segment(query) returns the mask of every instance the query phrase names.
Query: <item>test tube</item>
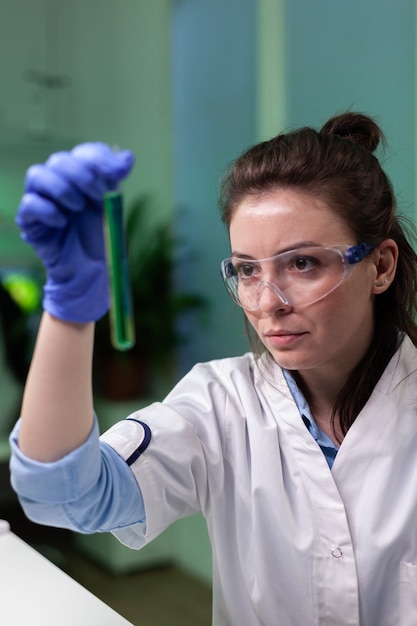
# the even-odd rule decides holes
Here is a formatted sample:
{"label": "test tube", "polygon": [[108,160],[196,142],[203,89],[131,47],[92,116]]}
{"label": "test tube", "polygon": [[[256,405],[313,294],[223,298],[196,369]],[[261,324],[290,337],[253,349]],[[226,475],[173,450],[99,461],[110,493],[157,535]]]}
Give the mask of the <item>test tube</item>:
{"label": "test tube", "polygon": [[124,232],[123,211],[123,197],[119,191],[109,191],[104,194],[104,215],[106,250],[108,266],[111,298],[110,319],[111,344],[118,350],[124,351],[132,348],[135,343],[134,316],[130,285],[127,251]]}

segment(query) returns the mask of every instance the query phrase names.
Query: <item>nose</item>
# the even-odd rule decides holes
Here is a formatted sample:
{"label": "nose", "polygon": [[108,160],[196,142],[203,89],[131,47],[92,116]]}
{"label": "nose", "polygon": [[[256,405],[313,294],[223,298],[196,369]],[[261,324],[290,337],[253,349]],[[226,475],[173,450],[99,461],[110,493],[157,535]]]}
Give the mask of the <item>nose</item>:
{"label": "nose", "polygon": [[283,294],[279,291],[277,287],[268,281],[264,281],[259,284],[258,291],[258,308],[262,311],[266,313],[276,312],[278,310],[287,310],[291,307],[288,301]]}

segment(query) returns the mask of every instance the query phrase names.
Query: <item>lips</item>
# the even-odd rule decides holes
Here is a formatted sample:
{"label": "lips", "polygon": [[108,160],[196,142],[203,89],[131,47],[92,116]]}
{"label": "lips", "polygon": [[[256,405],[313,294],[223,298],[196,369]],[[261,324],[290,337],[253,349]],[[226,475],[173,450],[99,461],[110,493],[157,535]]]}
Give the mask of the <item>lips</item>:
{"label": "lips", "polygon": [[286,346],[291,344],[297,341],[306,335],[307,333],[300,331],[281,330],[279,331],[269,331],[264,335],[269,343],[277,347],[280,346]]}
{"label": "lips", "polygon": [[280,337],[284,337],[290,335],[296,335],[305,334],[304,331],[288,330],[272,330],[265,333],[265,336],[270,337],[276,337],[274,336]]}

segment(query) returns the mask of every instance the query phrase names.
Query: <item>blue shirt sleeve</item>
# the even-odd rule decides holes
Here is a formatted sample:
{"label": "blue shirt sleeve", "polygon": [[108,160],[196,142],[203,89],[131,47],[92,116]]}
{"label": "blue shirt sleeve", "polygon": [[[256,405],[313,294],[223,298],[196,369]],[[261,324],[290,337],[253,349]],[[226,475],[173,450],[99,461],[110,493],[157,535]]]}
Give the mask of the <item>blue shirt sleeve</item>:
{"label": "blue shirt sleeve", "polygon": [[42,463],[29,458],[22,453],[18,446],[19,420],[9,437],[12,453],[10,465],[12,485],[16,492],[27,516],[35,522],[51,526],[58,526],[85,533],[110,531],[134,524],[142,524],[145,528],[145,513],[142,495],[138,484],[130,468],[121,456],[107,444],[100,442],[97,420],[95,420],[93,428],[85,443],[56,462]]}

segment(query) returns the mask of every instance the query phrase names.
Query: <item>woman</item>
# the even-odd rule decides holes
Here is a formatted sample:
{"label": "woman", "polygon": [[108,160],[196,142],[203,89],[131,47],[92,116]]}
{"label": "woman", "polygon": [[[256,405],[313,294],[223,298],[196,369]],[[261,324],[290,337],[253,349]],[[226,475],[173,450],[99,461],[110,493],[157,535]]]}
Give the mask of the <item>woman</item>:
{"label": "woman", "polygon": [[201,510],[206,517],[213,548],[213,623],[219,626],[291,625],[392,626],[417,623],[417,494],[417,396],[416,257],[395,214],[395,202],[390,184],[373,153],[383,136],[372,118],[351,113],[332,118],[320,132],[305,128],[252,147],[235,162],[223,185],[221,207],[230,234],[231,256],[222,263],[223,281],[257,336],[252,354],[196,365],[163,401],[134,413],[98,439],[90,381],[94,323],[109,307],[100,219],[101,194],[128,173],[133,161],[129,152],[114,153],[101,144],[85,144],[30,170],[18,220],[24,236],[34,247],[47,269],[43,319],[23,402],[21,419],[11,436],[13,483],[30,518],[87,532],[110,530],[124,543],[138,549],[178,518]]}

